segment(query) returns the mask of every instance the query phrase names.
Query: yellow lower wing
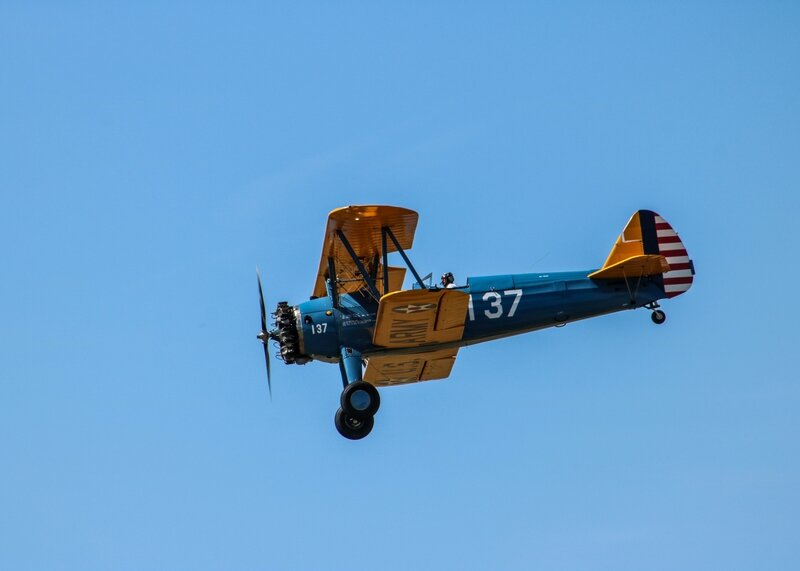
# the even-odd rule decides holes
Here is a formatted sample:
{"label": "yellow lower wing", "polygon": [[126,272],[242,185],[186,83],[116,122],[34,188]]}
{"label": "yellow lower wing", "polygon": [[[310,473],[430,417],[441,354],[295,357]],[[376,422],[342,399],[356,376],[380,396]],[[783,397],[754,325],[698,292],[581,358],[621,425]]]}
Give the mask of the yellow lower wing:
{"label": "yellow lower wing", "polygon": [[407,348],[456,341],[462,339],[469,300],[469,294],[455,289],[431,290],[411,290],[394,292],[383,296],[380,301],[373,338],[373,343],[378,346],[390,348]]}
{"label": "yellow lower wing", "polygon": [[387,386],[446,378],[450,373],[454,363],[458,349],[454,348],[409,355],[398,355],[380,356],[368,358],[367,366],[362,379],[376,386]]}
{"label": "yellow lower wing", "polygon": [[599,270],[588,275],[589,278],[596,279],[635,278],[644,276],[659,274],[669,271],[669,265],[666,261],[665,257],[661,255],[646,255],[642,254],[629,257],[625,259],[604,267]]}

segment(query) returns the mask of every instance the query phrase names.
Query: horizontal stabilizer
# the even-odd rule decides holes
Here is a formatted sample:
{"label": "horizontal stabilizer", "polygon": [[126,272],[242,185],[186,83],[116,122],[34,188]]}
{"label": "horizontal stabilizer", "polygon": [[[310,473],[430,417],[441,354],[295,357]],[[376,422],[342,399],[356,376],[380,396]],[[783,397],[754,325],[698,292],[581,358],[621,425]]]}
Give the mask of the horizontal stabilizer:
{"label": "horizontal stabilizer", "polygon": [[670,269],[665,257],[661,255],[653,255],[643,254],[629,257],[623,260],[614,263],[588,275],[592,279],[610,279],[635,278],[665,273]]}

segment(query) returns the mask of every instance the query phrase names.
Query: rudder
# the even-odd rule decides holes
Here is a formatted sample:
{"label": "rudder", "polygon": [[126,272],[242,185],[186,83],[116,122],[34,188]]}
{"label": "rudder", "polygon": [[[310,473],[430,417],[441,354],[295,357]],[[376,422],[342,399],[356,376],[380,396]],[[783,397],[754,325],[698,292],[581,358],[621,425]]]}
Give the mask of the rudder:
{"label": "rudder", "polygon": [[652,216],[654,223],[656,240],[659,253],[665,257],[670,267],[670,271],[663,273],[664,291],[669,299],[685,292],[691,287],[695,273],[693,262],[689,257],[686,248],[677,233],[667,221],[655,212],[649,211],[639,211],[647,216]]}

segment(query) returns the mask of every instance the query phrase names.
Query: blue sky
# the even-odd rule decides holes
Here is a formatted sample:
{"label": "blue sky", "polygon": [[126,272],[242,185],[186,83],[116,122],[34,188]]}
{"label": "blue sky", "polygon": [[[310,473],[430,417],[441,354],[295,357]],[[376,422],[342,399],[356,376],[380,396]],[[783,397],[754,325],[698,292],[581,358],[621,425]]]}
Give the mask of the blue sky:
{"label": "blue sky", "polygon": [[[0,232],[3,266],[0,345],[0,568],[7,569],[467,569],[670,569],[797,570],[800,459],[794,252],[800,166],[800,9],[793,2],[431,3],[73,3],[11,2],[0,7]],[[699,271],[692,291],[665,304],[668,324],[656,328],[640,310],[465,349],[448,380],[385,390],[374,432],[363,442],[344,441],[332,426],[340,387],[337,367],[320,364],[273,368],[274,401],[268,401],[260,344],[254,266],[263,271],[268,302],[306,300],[313,285],[327,212],[340,205],[384,202],[417,209],[421,218],[412,257],[422,273],[469,275],[598,267],[633,210],[656,209],[679,231]]]}

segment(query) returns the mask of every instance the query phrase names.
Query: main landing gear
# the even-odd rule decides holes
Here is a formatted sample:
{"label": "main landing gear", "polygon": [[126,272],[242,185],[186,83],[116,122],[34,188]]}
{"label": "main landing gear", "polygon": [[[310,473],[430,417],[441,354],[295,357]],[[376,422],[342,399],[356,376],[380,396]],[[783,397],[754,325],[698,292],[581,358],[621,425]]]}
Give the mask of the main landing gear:
{"label": "main landing gear", "polygon": [[369,383],[362,381],[357,381],[346,386],[342,392],[340,400],[341,407],[337,411],[335,417],[336,428],[343,437],[353,440],[358,440],[368,435],[374,426],[374,416],[380,405],[380,397],[376,388]]}
{"label": "main landing gear", "polygon": [[652,310],[651,319],[655,325],[659,325],[663,324],[666,320],[666,315],[664,311],[658,308],[660,307],[656,301],[651,303],[644,306],[644,307]]}
{"label": "main landing gear", "polygon": [[360,353],[348,347],[342,347],[341,352],[340,369],[344,387],[340,399],[340,407],[335,414],[335,424],[339,433],[346,438],[352,440],[358,440],[367,436],[371,431],[374,425],[374,417],[380,406],[380,396],[375,386],[362,380],[362,362]]}

